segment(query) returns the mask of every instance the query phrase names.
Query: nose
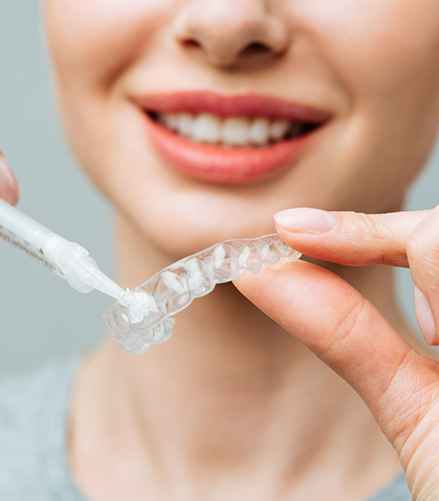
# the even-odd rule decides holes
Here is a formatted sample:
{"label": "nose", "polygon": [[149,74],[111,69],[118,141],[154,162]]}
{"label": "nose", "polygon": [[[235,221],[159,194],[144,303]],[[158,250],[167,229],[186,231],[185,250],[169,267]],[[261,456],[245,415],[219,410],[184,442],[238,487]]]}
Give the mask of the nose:
{"label": "nose", "polygon": [[272,59],[286,51],[290,41],[290,33],[284,16],[274,8],[273,4],[283,4],[272,0],[190,0],[184,6],[175,20],[174,35],[179,44],[187,50],[196,49],[204,54],[213,65],[226,67],[233,66],[242,62],[257,59],[260,64],[261,58]]}

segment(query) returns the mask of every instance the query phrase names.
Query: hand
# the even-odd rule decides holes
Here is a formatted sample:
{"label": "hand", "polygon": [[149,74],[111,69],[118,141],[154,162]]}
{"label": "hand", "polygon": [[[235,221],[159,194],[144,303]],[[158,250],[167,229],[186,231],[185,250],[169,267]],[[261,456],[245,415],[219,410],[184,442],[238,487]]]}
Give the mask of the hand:
{"label": "hand", "polygon": [[[415,351],[362,295],[340,277],[320,267],[301,260],[257,275],[248,274],[234,285],[262,310],[310,348],[321,359],[351,384],[367,404],[381,428],[400,456],[414,500],[431,501],[439,499],[439,363],[424,357]],[[431,344],[439,343],[439,207],[431,211],[370,215],[350,213],[332,213],[311,209],[296,209],[276,214],[277,229],[282,238],[292,247],[310,257],[347,265],[369,265],[381,263],[396,266],[410,266],[415,286],[415,302],[417,317],[425,339]]]}
{"label": "hand", "polygon": [[18,201],[19,195],[19,191],[17,182],[15,177],[12,171],[0,150],[0,198],[3,199],[13,205],[15,205]]}

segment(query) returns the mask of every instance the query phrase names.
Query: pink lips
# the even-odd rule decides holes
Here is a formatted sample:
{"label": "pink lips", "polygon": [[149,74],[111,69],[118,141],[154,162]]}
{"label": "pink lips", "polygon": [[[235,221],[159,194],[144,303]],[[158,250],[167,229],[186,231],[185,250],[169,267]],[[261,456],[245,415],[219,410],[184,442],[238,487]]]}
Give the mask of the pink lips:
{"label": "pink lips", "polygon": [[226,97],[207,91],[199,92],[182,92],[167,94],[151,94],[136,100],[146,118],[147,129],[154,148],[170,167],[185,175],[209,182],[236,184],[250,183],[277,175],[296,163],[318,129],[299,137],[285,140],[263,147],[228,147],[198,143],[175,133],[153,120],[147,113],[183,112],[196,113],[207,112],[221,116],[263,116],[274,119],[281,118],[302,123],[321,125],[329,119],[330,113],[312,107],[288,102],[267,96],[249,95]]}

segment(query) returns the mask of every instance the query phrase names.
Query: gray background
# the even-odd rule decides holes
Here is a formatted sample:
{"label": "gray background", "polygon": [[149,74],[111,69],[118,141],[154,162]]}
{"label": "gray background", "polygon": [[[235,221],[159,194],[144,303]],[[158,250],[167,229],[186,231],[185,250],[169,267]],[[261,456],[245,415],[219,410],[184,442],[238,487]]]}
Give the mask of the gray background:
{"label": "gray background", "polygon": [[[109,206],[90,186],[75,164],[60,131],[52,94],[50,76],[50,65],[44,46],[36,0],[0,0],[0,145],[17,175],[21,189],[20,209],[51,229],[87,248],[105,273],[113,276],[111,222]],[[101,338],[105,329],[101,314],[113,301],[97,291],[84,296],[70,288],[65,282],[0,239],[0,374],[36,366],[53,357],[96,344]],[[434,208],[439,199],[437,192],[438,181],[439,151],[438,147],[429,165],[412,189],[407,205],[408,209]],[[397,287],[403,309],[415,325],[410,272],[399,269]]]}

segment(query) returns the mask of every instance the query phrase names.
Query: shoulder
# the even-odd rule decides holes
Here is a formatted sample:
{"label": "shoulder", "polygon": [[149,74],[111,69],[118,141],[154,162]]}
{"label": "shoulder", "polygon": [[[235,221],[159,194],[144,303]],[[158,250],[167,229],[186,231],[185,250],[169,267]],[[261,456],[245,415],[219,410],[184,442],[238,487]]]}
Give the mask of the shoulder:
{"label": "shoulder", "polygon": [[76,356],[53,362],[39,369],[23,375],[9,376],[0,380],[0,499],[10,501],[31,499],[35,501],[50,499],[46,495],[48,479],[47,472],[47,456],[56,444],[62,447],[65,436],[65,424],[70,394],[70,388],[81,357]]}

